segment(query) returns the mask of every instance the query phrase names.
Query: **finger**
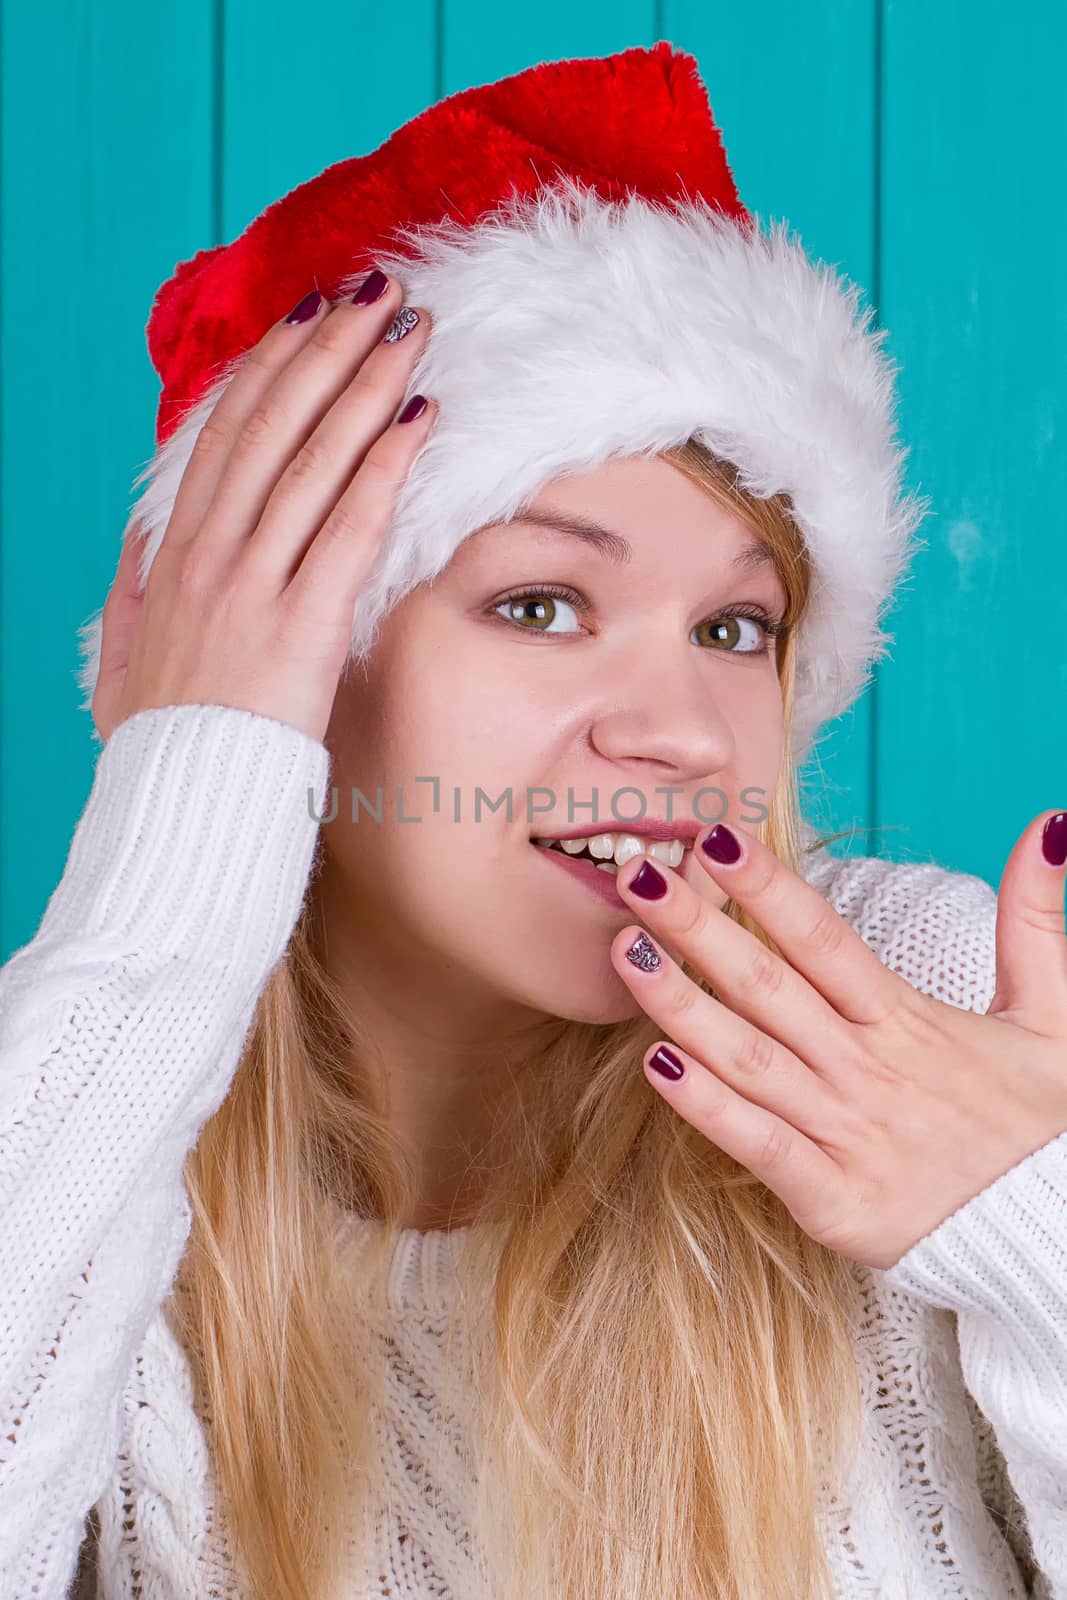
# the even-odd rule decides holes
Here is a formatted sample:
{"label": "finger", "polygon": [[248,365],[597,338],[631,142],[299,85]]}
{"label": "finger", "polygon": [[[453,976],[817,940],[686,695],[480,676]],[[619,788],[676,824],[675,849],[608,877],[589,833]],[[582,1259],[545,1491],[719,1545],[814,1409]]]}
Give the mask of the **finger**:
{"label": "finger", "polygon": [[751,1172],[782,1200],[798,1224],[814,1237],[830,1228],[833,1218],[844,1210],[846,1179],[842,1169],[789,1121],[754,1103],[732,1089],[715,1071],[707,1070],[687,1052],[668,1044],[666,1067],[670,1069],[670,1055],[682,1066],[683,1074],[678,1080],[664,1075],[652,1062],[663,1059],[664,1046],[656,1045],[644,1057],[646,1079],[692,1127]]}
{"label": "finger", "polygon": [[[350,565],[354,534],[364,548],[374,543],[372,529],[384,534],[403,475],[435,419],[425,413],[413,421],[393,425],[402,394],[431,330],[431,319],[424,310],[404,307],[404,325],[410,329],[399,341],[378,343],[275,484],[248,547],[248,561],[278,593],[289,583],[306,552],[315,544],[320,556],[339,531]],[[389,514],[364,520],[364,511]],[[337,579],[337,557],[332,558],[332,576]]]}
{"label": "finger", "polygon": [[648,1015],[674,1040],[746,1098],[784,1118],[810,1137],[836,1144],[844,1132],[841,1098],[831,1085],[790,1050],[700,989],[642,929],[631,927],[622,930],[611,943],[612,963]]}
{"label": "finger", "polygon": [[312,539],[305,555],[289,535],[286,548],[279,537],[275,582],[288,584],[288,595],[298,608],[311,593],[332,594],[350,626],[358,595],[394,514],[398,496],[416,455],[426,441],[437,419],[438,407],[428,400],[425,411],[411,422],[396,422],[375,441],[347,490],[334,507],[321,530]]}
{"label": "finger", "polygon": [[996,987],[989,1014],[1008,1013],[1021,1024],[1049,1037],[1064,1037],[1067,1026],[1067,929],[1064,910],[1065,861],[1059,857],[1067,848],[1067,812],[1042,812],[1023,832],[1010,855],[999,885],[996,924]]}
{"label": "finger", "polygon": [[[384,427],[398,400],[411,366],[402,353],[425,340],[425,317],[399,346],[382,342],[398,312],[399,286],[393,286],[371,306],[357,306],[350,298],[336,306],[284,370],[240,429],[201,531],[217,558],[255,543],[252,560],[267,575],[277,562],[279,539],[286,559],[293,549],[294,531],[304,547],[318,529],[327,502],[320,484],[333,481],[340,490],[339,472],[347,460],[349,476],[372,440],[371,423]],[[335,418],[332,425],[333,449],[311,440],[333,405],[347,395],[349,424],[360,431],[341,447]],[[318,509],[318,520],[307,526],[300,520],[304,504]],[[262,520],[269,516],[272,530],[261,542]],[[294,492],[299,492],[301,504],[294,504]]]}
{"label": "finger", "polygon": [[[314,507],[328,504],[318,484],[335,480],[334,497],[341,484],[337,475],[347,458],[349,475],[397,405],[416,352],[425,340],[428,317],[421,316],[412,333],[397,344],[382,342],[398,311],[399,286],[390,285],[389,290],[370,306],[359,306],[350,298],[335,307],[266,393],[240,428],[199,535],[215,562],[254,544],[249,556],[266,577],[281,563],[287,570],[296,534],[301,553],[318,530],[319,520],[309,526],[297,521],[300,511],[288,507],[295,485],[312,491],[305,496]],[[334,403],[350,389],[348,416],[357,411],[356,432],[344,451],[337,445],[332,453],[308,439]],[[273,531],[261,542],[259,524],[270,508]]]}
{"label": "finger", "polygon": [[163,543],[169,552],[187,544],[197,535],[213,502],[237,439],[246,427],[256,432],[254,418],[270,387],[299,352],[308,344],[333,308],[324,297],[311,319],[292,324],[285,317],[274,323],[261,340],[239,359],[239,363],[199,432],[178,489]]}
{"label": "finger", "polygon": [[135,522],[124,538],[115,577],[102,611],[102,633],[98,681],[111,672],[125,668],[128,663],[129,649],[135,622],[143,603],[139,571],[144,546],[142,524]]}
{"label": "finger", "polygon": [[[695,841],[693,859],[768,933],[796,971],[804,976],[844,1020],[871,1025],[883,1021],[895,1011],[909,985],[883,963],[817,890],[788,869],[767,846],[747,832],[718,824]],[[738,851],[737,859],[729,863],[718,860],[704,848],[708,840],[723,853]]]}
{"label": "finger", "polygon": [[[618,892],[649,925],[655,934],[663,939],[706,979],[734,1011],[738,1012],[813,1065],[847,1049],[847,1024],[808,980],[748,931],[695,891],[683,877],[662,862],[643,856],[633,858],[620,867],[615,880]],[[666,888],[658,899],[646,899],[632,891],[635,878],[642,884],[651,882],[646,863]]]}

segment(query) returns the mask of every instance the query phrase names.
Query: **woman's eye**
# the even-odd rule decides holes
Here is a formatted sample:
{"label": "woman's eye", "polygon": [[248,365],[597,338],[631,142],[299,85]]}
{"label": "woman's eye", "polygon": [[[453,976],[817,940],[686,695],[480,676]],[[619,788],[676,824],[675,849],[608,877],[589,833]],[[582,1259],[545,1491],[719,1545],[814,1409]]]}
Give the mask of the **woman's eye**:
{"label": "woman's eye", "polygon": [[[743,654],[750,653],[761,654],[766,648],[767,631],[757,618],[734,614],[727,616],[708,619],[694,629],[694,635],[705,634],[706,642],[716,648],[721,646],[726,653]],[[749,637],[752,641],[748,646],[738,640],[744,641],[743,626],[751,630]]]}
{"label": "woman's eye", "polygon": [[526,593],[511,595],[492,609],[525,631],[536,632],[569,632],[574,630],[555,626],[562,612],[575,613],[575,605],[561,596],[545,590],[537,590]]}

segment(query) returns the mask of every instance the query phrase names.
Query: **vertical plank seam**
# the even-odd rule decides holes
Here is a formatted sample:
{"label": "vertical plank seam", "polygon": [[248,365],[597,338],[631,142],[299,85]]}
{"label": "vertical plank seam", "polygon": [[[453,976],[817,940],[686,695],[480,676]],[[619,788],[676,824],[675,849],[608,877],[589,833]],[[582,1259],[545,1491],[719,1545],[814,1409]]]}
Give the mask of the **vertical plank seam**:
{"label": "vertical plank seam", "polygon": [[212,137],[212,194],[214,245],[223,243],[223,224],[225,213],[224,174],[225,102],[225,0],[213,0],[214,55],[212,109],[213,122]]}
{"label": "vertical plank seam", "polygon": [[434,92],[435,103],[445,96],[445,0],[435,0],[434,25],[435,23]]}
{"label": "vertical plank seam", "polygon": [[[11,770],[11,762],[6,759],[3,696],[0,692],[0,964],[6,960],[9,909],[8,894],[4,886],[10,881],[6,853],[6,828],[7,796],[3,784],[2,774]],[[4,617],[4,583],[6,564],[6,545],[4,521],[0,504],[0,682],[10,682],[2,639],[5,630],[2,625]],[[4,187],[4,135],[6,131],[6,116],[0,110],[0,237],[7,237]],[[0,88],[6,87],[7,73],[2,63],[7,61],[7,6],[0,1]],[[5,274],[0,270],[0,372],[4,372],[3,347]],[[0,381],[0,465],[6,466],[3,410],[4,384]],[[6,94],[0,94],[0,106],[6,103]]]}
{"label": "vertical plank seam", "polygon": [[[884,67],[885,0],[873,0],[874,48],[872,187],[872,291],[875,307],[875,322],[880,328],[883,284],[882,256],[883,242],[883,209]],[[879,749],[879,731],[881,715],[879,694],[881,673],[876,664],[871,687],[871,712],[868,729],[868,785],[871,829],[876,831],[880,825],[881,809]]]}

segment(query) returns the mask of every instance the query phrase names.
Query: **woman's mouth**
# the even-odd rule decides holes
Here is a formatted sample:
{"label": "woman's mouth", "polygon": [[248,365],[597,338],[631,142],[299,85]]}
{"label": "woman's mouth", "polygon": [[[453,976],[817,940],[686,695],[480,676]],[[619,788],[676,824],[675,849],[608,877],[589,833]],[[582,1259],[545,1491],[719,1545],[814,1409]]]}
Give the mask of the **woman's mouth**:
{"label": "woman's mouth", "polygon": [[647,854],[654,860],[659,859],[676,871],[683,863],[691,848],[679,840],[656,841],[625,834],[602,834],[580,839],[559,840],[531,839],[537,849],[578,882],[583,883],[610,904],[621,907],[626,904],[618,893],[614,880],[620,867],[637,854]]}

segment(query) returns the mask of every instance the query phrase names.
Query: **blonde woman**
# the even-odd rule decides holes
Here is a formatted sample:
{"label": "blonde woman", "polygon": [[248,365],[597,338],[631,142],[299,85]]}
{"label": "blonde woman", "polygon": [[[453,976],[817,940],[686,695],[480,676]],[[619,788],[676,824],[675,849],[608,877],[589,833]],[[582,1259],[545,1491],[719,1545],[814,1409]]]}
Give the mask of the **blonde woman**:
{"label": "blonde woman", "polygon": [[[762,236],[740,207],[693,60],[663,44],[599,60],[548,64],[432,108],[371,156],[337,166],[267,210],[236,242],[185,262],[156,299],[148,339],[162,382],[158,445],[83,676],[102,747],[89,800],[37,936],[0,970],[0,1560],[4,1597],[104,1596],[396,1600],[861,1600],[1067,1600],[1067,972],[1063,917],[1067,814],[1042,813],[1013,846],[1000,887],[937,867],[831,857],[800,814],[795,774],[821,724],[854,700],[887,641],[877,623],[907,561],[923,507],[901,492],[888,367],[853,294],[781,231]],[[548,133],[563,172],[542,183]]]}

